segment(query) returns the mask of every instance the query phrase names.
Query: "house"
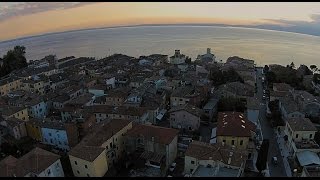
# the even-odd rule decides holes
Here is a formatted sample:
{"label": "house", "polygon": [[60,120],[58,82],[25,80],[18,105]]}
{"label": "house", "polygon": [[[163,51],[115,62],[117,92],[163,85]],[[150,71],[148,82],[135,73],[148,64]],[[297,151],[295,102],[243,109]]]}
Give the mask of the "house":
{"label": "house", "polygon": [[280,100],[278,99],[285,97],[288,93],[289,92],[285,92],[275,91],[271,90],[270,93],[270,101]]}
{"label": "house", "polygon": [[185,86],[183,87],[179,87],[173,90],[173,91],[170,98],[170,106],[173,107],[186,104],[188,103],[193,105],[195,106],[199,106],[201,102],[201,96],[200,92],[196,91],[194,86]]}
{"label": "house", "polygon": [[250,121],[246,119],[243,113],[237,112],[219,112],[218,114],[217,131],[216,133],[217,137],[217,143],[225,143],[225,144],[230,146],[234,146],[239,149],[243,149],[248,150],[250,157],[253,150],[252,145],[254,149],[253,143],[254,144],[252,140],[254,139],[256,130],[256,125]]}
{"label": "house", "polygon": [[88,92],[92,94],[94,94],[95,97],[98,97],[106,95],[107,89],[107,85],[99,84],[95,84],[97,85],[91,86],[92,87],[88,88]]}
{"label": "house", "polygon": [[165,170],[162,172],[165,172],[174,161],[177,155],[177,148],[178,130],[170,128],[166,128],[152,125],[135,124],[132,129],[128,131],[125,135],[126,139],[126,151],[130,154],[141,152],[140,158],[145,160],[147,166],[151,166]]}
{"label": "house", "polygon": [[289,85],[290,84],[282,83],[273,83],[273,91],[278,92],[289,92],[293,90],[294,88]]}
{"label": "house", "polygon": [[73,85],[71,86],[69,86],[61,90],[61,92],[65,93],[71,98],[69,99],[74,99],[78,97],[82,94],[84,93],[84,91],[82,87],[81,86],[77,86]]}
{"label": "house", "polygon": [[48,78],[43,75],[41,76],[34,76],[29,79],[25,80],[22,81],[21,89],[32,93],[36,93],[40,95],[44,95],[50,88],[50,83]]}
{"label": "house", "polygon": [[67,104],[65,105],[68,106],[82,107],[87,106],[92,106],[94,101],[95,97],[93,94],[89,93],[84,93],[80,95],[77,98],[69,100]]}
{"label": "house", "polygon": [[129,94],[130,90],[129,88],[118,88],[111,90],[107,93],[106,97],[105,102],[106,105],[117,106],[122,106],[127,98]]}
{"label": "house", "polygon": [[187,150],[185,153],[184,174],[188,174],[189,176],[196,177],[238,177],[242,176],[245,167],[245,163],[247,159],[247,153],[245,150],[234,148],[228,145],[219,143],[214,144],[210,144],[198,141],[192,141],[189,145]]}
{"label": "house", "polygon": [[25,107],[8,106],[4,106],[0,108],[0,112],[2,112],[2,116],[6,119],[13,117],[21,120],[27,121],[29,120],[28,109]]}
{"label": "house", "polygon": [[64,172],[61,163],[59,155],[50,152],[37,147],[31,151],[18,159],[10,155],[1,161],[0,162],[0,176],[3,177],[64,177]]}
{"label": "house", "polygon": [[203,112],[202,111],[202,110],[192,105],[186,104],[180,106],[176,106],[170,109],[168,112],[170,115],[170,126],[171,128],[182,129],[183,131],[187,130],[188,131],[194,131],[198,130],[200,126],[201,116]]}
{"label": "house", "polygon": [[254,95],[254,87],[250,85],[239,82],[230,82],[219,86],[217,91],[221,94],[221,97],[226,98],[231,97],[245,99],[248,97],[253,97]]}
{"label": "house", "polygon": [[2,96],[6,95],[11,91],[17,90],[21,88],[22,82],[22,80],[18,78],[14,77],[8,77],[8,78],[0,80],[0,95]]}
{"label": "house", "polygon": [[295,101],[299,108],[301,112],[304,112],[307,117],[318,117],[320,114],[320,98],[309,93],[305,91],[296,90],[292,90],[291,93],[294,101]]}
{"label": "house", "polygon": [[28,136],[37,141],[40,142],[43,140],[42,135],[41,127],[41,123],[38,122],[42,121],[38,119],[36,120],[33,118],[26,122],[26,128]]}
{"label": "house", "polygon": [[43,138],[42,142],[43,144],[47,144],[53,146],[57,149],[63,150],[64,151],[68,151],[74,146],[78,143],[78,136],[79,138],[78,130],[76,124],[72,123],[63,123],[56,120],[44,120],[46,121],[42,121],[41,126],[42,138]]}
{"label": "house", "polygon": [[207,50],[206,54],[202,55],[198,55],[196,60],[198,60],[204,63],[212,63],[216,62],[216,57],[215,55],[211,53],[211,48],[207,48]]}
{"label": "house", "polygon": [[203,108],[203,110],[205,114],[209,119],[209,121],[212,121],[214,116],[216,116],[217,112],[217,107],[219,100],[219,98],[217,97],[211,97],[208,101]]}
{"label": "house", "polygon": [[259,118],[260,104],[258,98],[250,97],[248,97],[247,100],[247,109],[246,113],[247,119],[256,125],[258,124]]}
{"label": "house", "polygon": [[282,115],[283,120],[284,119],[296,117],[305,117],[305,114],[302,112],[300,110],[298,106],[294,100],[288,95],[284,97],[279,99],[279,109]]}
{"label": "house", "polygon": [[53,108],[54,109],[58,110],[61,109],[69,102],[70,98],[69,96],[64,94],[65,95],[61,95],[56,97],[52,100],[52,104]]}
{"label": "house", "polygon": [[[32,138],[37,139],[38,141],[39,137],[38,133],[41,133],[41,137],[40,141],[41,143],[50,145],[57,149],[59,149],[65,151],[69,151],[71,147],[75,146],[78,142],[78,136],[79,138],[77,126],[73,123],[64,123],[54,119],[47,119],[43,120],[35,119],[30,119],[27,126],[28,135]],[[35,131],[34,127],[39,130]],[[30,136],[29,134],[30,131]]]}
{"label": "house", "polygon": [[289,151],[292,156],[295,157],[296,153],[306,150],[312,151],[316,153],[320,153],[320,147],[314,140],[315,134],[317,131],[317,129],[310,120],[311,119],[301,117],[299,118],[296,117],[292,118],[288,118],[286,124],[284,132],[287,138],[288,146],[290,147]]}
{"label": "house", "polygon": [[8,129],[8,133],[13,137],[18,140],[23,137],[27,136],[26,126],[25,125],[25,121],[12,117],[11,117],[6,120],[1,121],[0,124]]}
{"label": "house", "polygon": [[148,120],[148,115],[149,117],[147,110],[144,108],[138,107],[122,106],[116,107],[105,105],[99,105],[95,106],[91,106],[92,111],[95,115],[96,119],[96,122],[98,122],[110,119],[126,119],[134,121],[138,123],[144,124],[149,121]]}
{"label": "house", "polygon": [[96,125],[91,133],[85,136],[82,141],[69,152],[69,156],[70,162],[74,176],[79,177],[103,177],[108,170],[123,157],[125,150],[125,142],[124,135],[128,130],[132,128],[132,122],[127,120],[120,120],[112,120],[108,123],[104,123],[102,122]]}
{"label": "house", "polygon": [[184,64],[186,60],[187,57],[185,55],[181,54],[180,55],[180,50],[175,50],[175,54],[174,55],[170,57],[169,62],[171,64],[177,65],[181,64]]}

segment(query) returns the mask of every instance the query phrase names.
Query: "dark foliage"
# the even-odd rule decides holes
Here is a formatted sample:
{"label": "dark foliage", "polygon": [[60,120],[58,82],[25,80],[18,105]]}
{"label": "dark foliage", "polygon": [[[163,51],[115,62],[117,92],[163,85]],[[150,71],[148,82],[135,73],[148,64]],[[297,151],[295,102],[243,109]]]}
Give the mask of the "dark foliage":
{"label": "dark foliage", "polygon": [[26,67],[27,67],[27,62],[25,56],[25,49],[27,49],[23,46],[15,46],[13,50],[9,50],[3,57],[3,64],[0,68],[0,77],[6,76],[7,75],[13,71],[19,69]]}
{"label": "dark foliage", "polygon": [[267,162],[268,156],[269,144],[269,140],[265,139],[264,139],[260,148],[257,159],[256,166],[260,174],[261,174],[262,171],[266,169]]}
{"label": "dark foliage", "polygon": [[243,83],[244,82],[237,72],[232,68],[227,71],[222,71],[218,68],[220,67],[212,67],[210,70],[209,79],[213,81],[213,85],[216,86],[217,86],[230,82],[234,82],[239,81]]}
{"label": "dark foliage", "polygon": [[238,98],[233,98],[229,97],[227,98],[221,98],[218,103],[218,111],[231,111],[244,112],[246,109],[245,102]]}

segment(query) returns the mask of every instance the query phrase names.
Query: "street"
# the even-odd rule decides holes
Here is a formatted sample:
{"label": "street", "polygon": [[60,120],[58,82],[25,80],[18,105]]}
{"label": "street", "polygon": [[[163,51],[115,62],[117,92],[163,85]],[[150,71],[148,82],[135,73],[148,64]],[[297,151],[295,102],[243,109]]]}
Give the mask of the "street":
{"label": "street", "polygon": [[[262,99],[263,94],[262,75],[262,68],[258,68],[256,72],[257,78],[257,95],[260,102],[259,122],[260,122],[263,139],[269,139],[269,143],[268,162],[269,172],[271,177],[286,177],[286,171],[284,167],[283,158],[282,158],[278,144],[276,140],[276,136],[273,129],[268,121],[266,117],[266,105],[265,100]],[[276,167],[272,162],[272,157],[273,157],[276,156],[278,160],[278,164]]]}

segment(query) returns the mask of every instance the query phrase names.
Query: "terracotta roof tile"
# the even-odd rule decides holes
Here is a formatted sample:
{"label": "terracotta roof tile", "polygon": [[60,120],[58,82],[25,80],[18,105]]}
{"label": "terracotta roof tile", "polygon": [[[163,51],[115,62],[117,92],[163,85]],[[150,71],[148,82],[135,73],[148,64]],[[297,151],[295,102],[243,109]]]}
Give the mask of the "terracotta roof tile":
{"label": "terracotta roof tile", "polygon": [[250,137],[251,135],[251,131],[255,131],[256,126],[250,121],[249,122],[243,114],[244,113],[236,112],[219,112],[218,114],[217,133],[218,136],[226,136],[245,137]]}
{"label": "terracotta roof tile", "polygon": [[179,131],[175,129],[156,126],[150,125],[134,124],[133,128],[126,133],[126,136],[133,137],[138,137],[142,135],[145,138],[151,140],[153,136],[155,142],[157,142],[161,144],[170,144],[177,135],[178,135]]}

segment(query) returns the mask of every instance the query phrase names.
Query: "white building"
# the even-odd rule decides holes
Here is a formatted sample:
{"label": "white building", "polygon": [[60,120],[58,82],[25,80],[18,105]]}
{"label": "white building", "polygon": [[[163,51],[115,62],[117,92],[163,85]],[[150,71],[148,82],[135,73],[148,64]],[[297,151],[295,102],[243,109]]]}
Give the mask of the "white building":
{"label": "white building", "polygon": [[175,50],[175,54],[174,55],[170,57],[170,59],[169,63],[172,64],[178,65],[179,64],[184,64],[186,60],[186,56],[182,54],[180,54],[180,50]]}

